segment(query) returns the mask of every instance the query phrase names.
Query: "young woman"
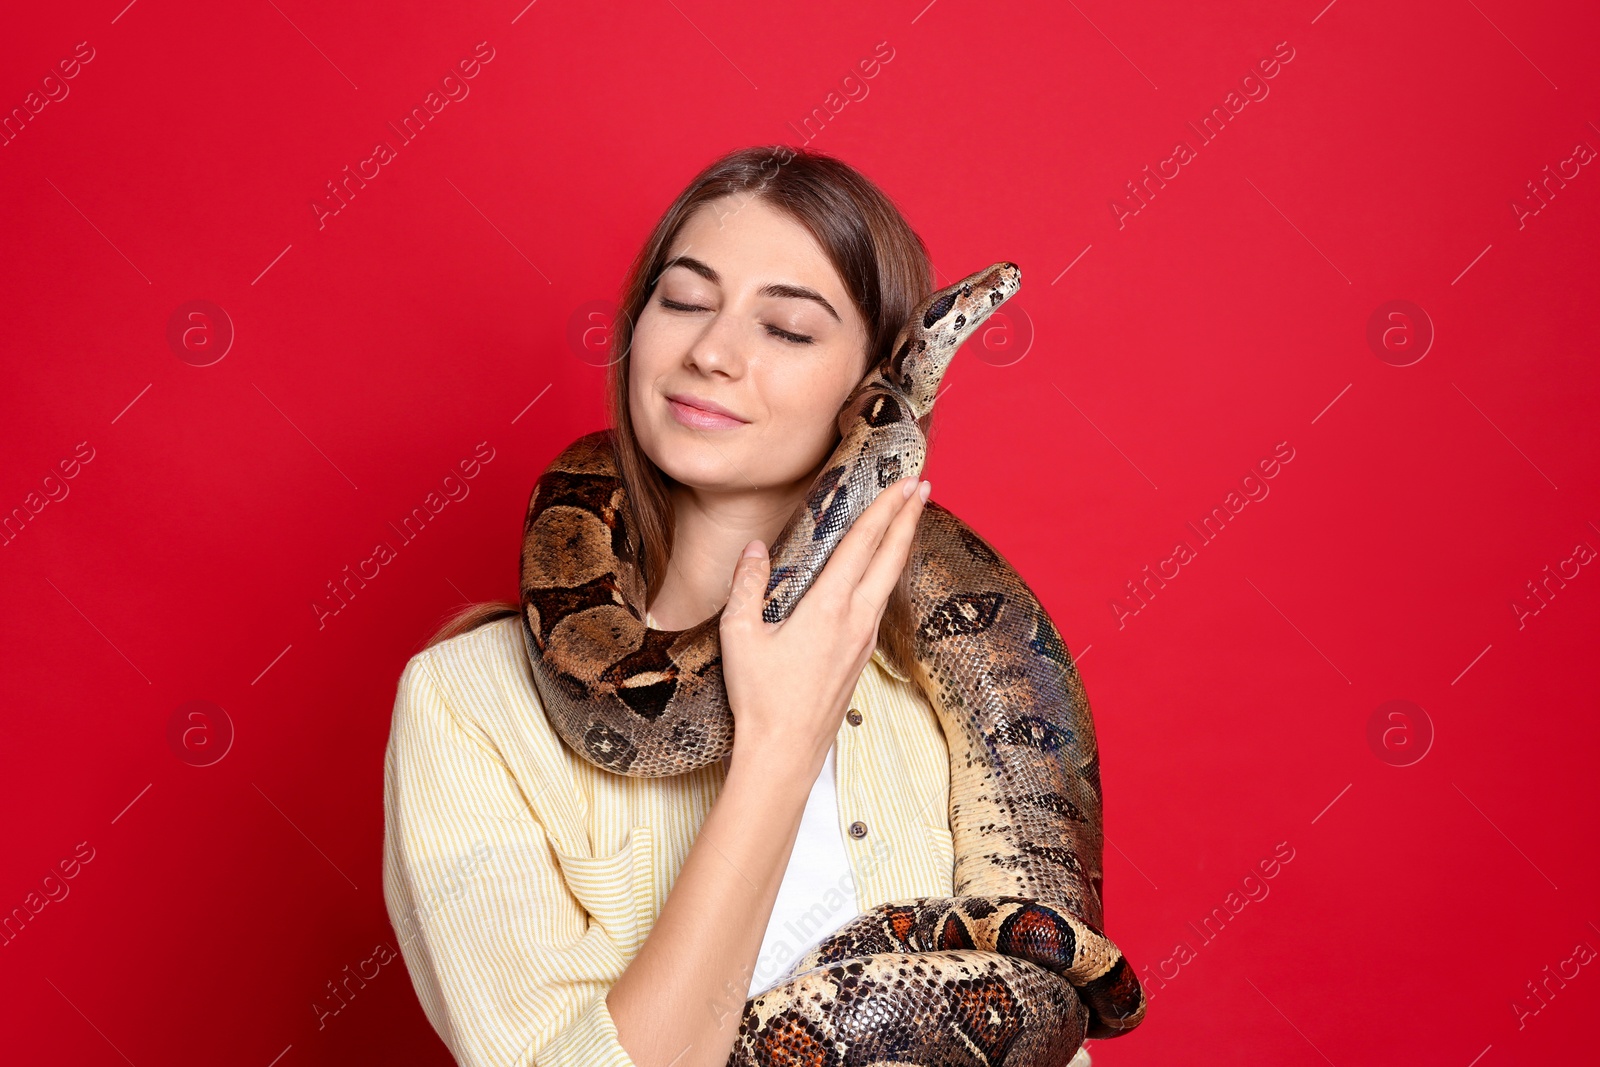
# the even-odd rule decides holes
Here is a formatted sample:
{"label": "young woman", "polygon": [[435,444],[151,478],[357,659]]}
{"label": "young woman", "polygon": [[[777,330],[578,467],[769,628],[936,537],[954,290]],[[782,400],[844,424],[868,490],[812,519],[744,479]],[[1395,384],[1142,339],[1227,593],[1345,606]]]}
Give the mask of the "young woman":
{"label": "young woman", "polygon": [[821,154],[756,148],[734,152],[702,171],[663,215],[629,272],[607,382],[616,450],[644,541],[650,626],[683,630],[719,612],[723,670],[737,735],[729,757],[679,777],[644,779],[606,773],[569,751],[545,720],[527,666],[515,605],[478,606],[449,624],[401,675],[386,765],[385,896],[415,988],[434,1027],[461,1063],[721,1067],[730,1055],[745,999],[769,987],[822,936],[884,901],[953,893],[948,752],[935,712],[904,670],[911,652],[904,568],[929,486],[907,478],[886,488],[856,522],[788,620],[775,626],[759,619],[773,541],[838,443],[837,411],[935,283],[925,246],[886,196],[853,168]]}

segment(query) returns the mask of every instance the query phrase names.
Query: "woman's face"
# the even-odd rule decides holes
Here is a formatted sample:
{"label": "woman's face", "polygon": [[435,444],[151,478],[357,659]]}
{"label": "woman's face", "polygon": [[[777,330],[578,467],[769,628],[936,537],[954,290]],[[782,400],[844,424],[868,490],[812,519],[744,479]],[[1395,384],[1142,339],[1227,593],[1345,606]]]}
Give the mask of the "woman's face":
{"label": "woman's face", "polygon": [[838,408],[865,374],[867,328],[820,246],[803,226],[759,200],[727,197],[702,206],[682,228],[635,328],[630,357],[630,416],[643,451],[672,479],[700,490],[732,493],[789,486],[809,476],[834,448]]}

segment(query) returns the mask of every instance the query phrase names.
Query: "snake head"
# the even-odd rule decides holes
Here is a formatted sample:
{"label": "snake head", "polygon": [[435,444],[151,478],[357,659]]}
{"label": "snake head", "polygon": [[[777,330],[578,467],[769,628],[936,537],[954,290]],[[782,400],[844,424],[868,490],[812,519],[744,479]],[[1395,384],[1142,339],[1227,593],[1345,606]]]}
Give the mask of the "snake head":
{"label": "snake head", "polygon": [[957,349],[993,312],[1020,289],[1020,269],[1014,262],[998,262],[930,295],[917,306],[896,339],[883,372],[884,377],[908,397],[917,419],[930,410],[944,375]]}

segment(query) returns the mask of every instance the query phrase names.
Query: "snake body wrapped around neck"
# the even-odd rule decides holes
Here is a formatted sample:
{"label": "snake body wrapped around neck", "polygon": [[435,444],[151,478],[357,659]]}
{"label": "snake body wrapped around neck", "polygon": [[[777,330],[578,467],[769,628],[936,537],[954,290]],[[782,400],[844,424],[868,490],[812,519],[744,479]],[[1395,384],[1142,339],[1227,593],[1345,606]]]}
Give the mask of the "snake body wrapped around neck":
{"label": "snake body wrapped around neck", "polygon": [[[948,509],[927,503],[907,564],[915,633],[909,674],[939,716],[950,754],[950,823],[955,856],[954,895],[887,902],[847,922],[804,955],[778,984],[746,1002],[730,1063],[766,1067],[782,1064],[970,1064],[981,1067],[1065,1064],[1084,1040],[1125,1034],[1143,1019],[1147,1000],[1132,967],[1103,931],[1102,808],[1098,752],[1092,716],[1072,656],[1036,596],[1000,554]],[[733,747],[733,719],[723,686],[718,615],[681,632],[646,627],[640,540],[608,430],[579,438],[553,461],[535,484],[527,512],[521,567],[522,629],[531,670],[546,716],[567,745],[595,765],[625,776],[656,777],[686,773],[719,759]],[[929,409],[956,349],[1020,286],[1020,268],[1002,261],[928,297],[839,411],[840,442],[770,550],[771,572],[762,616],[771,623],[787,618],[851,524],[885,486],[922,472],[927,447],[916,420]]]}

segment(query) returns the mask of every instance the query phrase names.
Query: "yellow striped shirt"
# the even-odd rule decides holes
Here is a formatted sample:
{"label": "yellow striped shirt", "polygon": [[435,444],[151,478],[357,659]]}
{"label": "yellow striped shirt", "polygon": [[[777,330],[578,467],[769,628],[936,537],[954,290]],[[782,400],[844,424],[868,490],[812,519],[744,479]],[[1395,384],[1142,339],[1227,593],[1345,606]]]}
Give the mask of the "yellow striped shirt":
{"label": "yellow striped shirt", "polygon": [[[619,1038],[604,999],[649,932],[725,779],[722,760],[675,778],[632,778],[598,769],[571,751],[548,724],[533,686],[517,618],[510,616],[442,642],[410,658],[399,682],[385,765],[384,887],[386,904],[419,999],[435,1030],[465,1066],[634,1067]],[[850,901],[863,912],[889,900],[953,894],[953,850],[948,818],[949,756],[939,719],[919,688],[876,651],[858,680],[850,706],[861,713],[859,726],[844,720],[837,736],[839,819],[853,877],[836,900],[823,899],[812,911],[818,927]],[[868,829],[859,839],[847,831],[858,820]]]}

